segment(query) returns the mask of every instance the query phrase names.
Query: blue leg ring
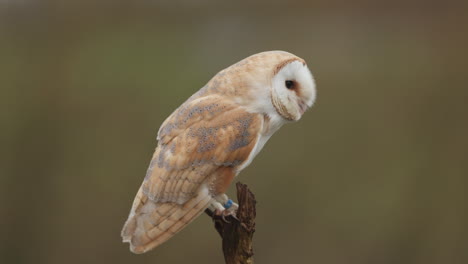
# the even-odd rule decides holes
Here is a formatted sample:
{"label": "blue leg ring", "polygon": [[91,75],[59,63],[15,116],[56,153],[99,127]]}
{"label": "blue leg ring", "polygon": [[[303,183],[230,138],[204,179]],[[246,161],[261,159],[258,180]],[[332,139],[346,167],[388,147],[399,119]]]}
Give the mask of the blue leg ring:
{"label": "blue leg ring", "polygon": [[233,201],[230,199],[223,205],[225,209],[229,209],[233,204]]}

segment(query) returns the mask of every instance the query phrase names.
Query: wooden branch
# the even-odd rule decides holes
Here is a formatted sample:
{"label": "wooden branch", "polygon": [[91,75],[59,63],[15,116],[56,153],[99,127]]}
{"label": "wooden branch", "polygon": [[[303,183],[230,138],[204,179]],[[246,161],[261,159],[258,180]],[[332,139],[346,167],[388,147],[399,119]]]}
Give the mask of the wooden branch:
{"label": "wooden branch", "polygon": [[208,209],[205,211],[211,218],[212,216],[216,228],[222,239],[222,247],[226,264],[253,264],[253,254],[252,240],[255,229],[256,205],[255,195],[246,187],[248,186],[239,182],[236,184],[239,207],[236,214],[237,218],[230,216],[225,217],[226,221],[219,216],[215,216],[213,212]]}

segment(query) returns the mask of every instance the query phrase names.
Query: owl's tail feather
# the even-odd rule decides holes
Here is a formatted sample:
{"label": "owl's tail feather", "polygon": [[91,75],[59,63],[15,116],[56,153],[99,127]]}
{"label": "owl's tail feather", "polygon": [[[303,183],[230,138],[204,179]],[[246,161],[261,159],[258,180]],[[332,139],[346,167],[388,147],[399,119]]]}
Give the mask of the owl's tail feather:
{"label": "owl's tail feather", "polygon": [[213,198],[209,195],[207,190],[202,190],[194,197],[183,204],[171,203],[160,203],[150,200],[140,189],[135,200],[129,217],[123,228],[121,235],[124,242],[130,243],[130,250],[134,253],[144,253],[156,247],[169,239],[191,222],[207,208]]}

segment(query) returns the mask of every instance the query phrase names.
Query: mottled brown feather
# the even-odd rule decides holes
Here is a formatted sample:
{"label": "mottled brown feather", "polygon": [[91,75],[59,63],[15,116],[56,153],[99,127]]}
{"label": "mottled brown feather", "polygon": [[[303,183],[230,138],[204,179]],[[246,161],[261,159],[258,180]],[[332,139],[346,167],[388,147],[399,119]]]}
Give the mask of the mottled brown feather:
{"label": "mottled brown feather", "polygon": [[202,183],[207,183],[211,184],[216,178],[217,182],[216,188],[212,188],[213,195],[217,195],[218,190],[225,190],[225,186],[218,186],[220,181],[228,185],[231,181],[221,181],[217,177],[226,177],[232,180],[233,170],[247,159],[257,140],[262,127],[263,117],[257,114],[248,113],[241,107],[218,95],[210,95],[187,101],[166,120],[160,130],[159,135],[160,140],[142,186],[143,192],[152,200],[156,202],[173,202],[182,204],[193,197]]}

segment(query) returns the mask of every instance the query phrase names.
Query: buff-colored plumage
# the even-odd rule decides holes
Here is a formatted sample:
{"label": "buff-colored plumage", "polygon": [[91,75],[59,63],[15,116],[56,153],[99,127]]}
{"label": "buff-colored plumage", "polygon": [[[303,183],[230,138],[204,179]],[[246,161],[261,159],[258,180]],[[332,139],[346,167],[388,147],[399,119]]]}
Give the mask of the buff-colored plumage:
{"label": "buff-colored plumage", "polygon": [[[130,243],[132,252],[143,253],[163,243],[188,224],[209,206],[219,207],[220,202],[224,201],[223,195],[235,176],[252,161],[253,157],[258,153],[268,139],[284,122],[298,119],[305,109],[311,105],[315,97],[315,89],[311,95],[306,86],[310,86],[309,79],[313,83],[310,75],[304,84],[297,83],[297,92],[288,96],[298,102],[291,102],[274,89],[275,76],[287,65],[295,61],[299,68],[304,67],[308,70],[303,60],[289,53],[279,51],[256,54],[220,72],[204,87],[192,96],[173,113],[167,119],[162,125],[158,133],[158,144],[142,185],[137,194],[128,219],[122,231],[123,240]],[[300,95],[301,91],[308,96]]]}

